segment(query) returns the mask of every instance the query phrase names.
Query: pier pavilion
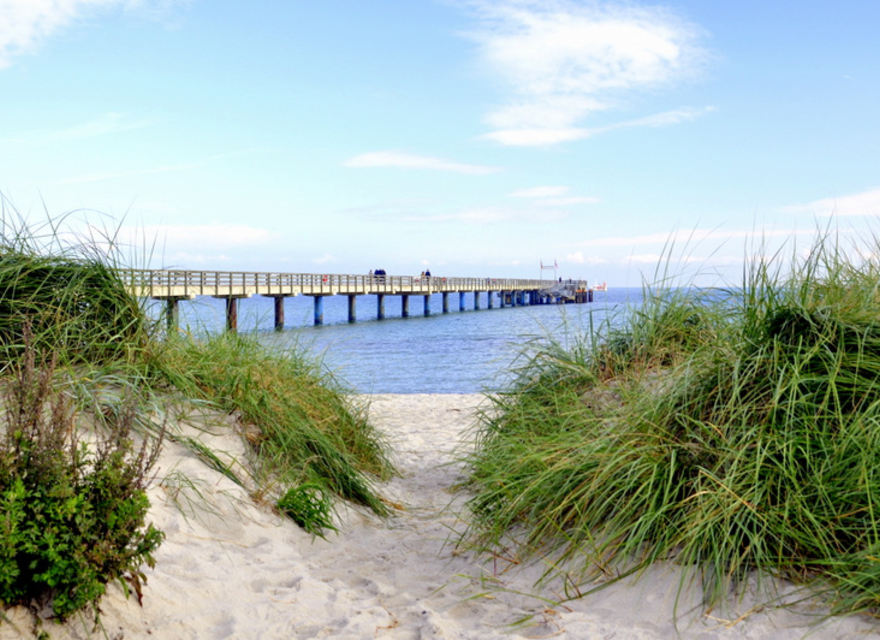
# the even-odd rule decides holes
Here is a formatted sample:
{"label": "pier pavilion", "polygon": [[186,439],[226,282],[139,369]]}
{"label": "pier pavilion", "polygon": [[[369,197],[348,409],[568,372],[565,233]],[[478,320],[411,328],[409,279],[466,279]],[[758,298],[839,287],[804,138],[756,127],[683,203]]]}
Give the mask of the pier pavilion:
{"label": "pier pavilion", "polygon": [[449,313],[449,295],[458,293],[458,311],[465,311],[465,293],[473,292],[474,309],[479,309],[479,293],[488,293],[487,308],[493,308],[496,298],[500,307],[570,302],[591,302],[593,295],[585,280],[569,280],[565,281],[493,278],[426,277],[412,276],[210,271],[126,269],[118,272],[128,290],[137,297],[158,299],[165,302],[168,326],[177,326],[178,302],[204,295],[224,299],[226,303],[226,326],[229,331],[236,331],[238,300],[256,295],[274,297],[274,323],[277,330],[284,328],[284,298],[299,295],[311,296],[314,300],[314,325],[323,324],[323,297],[342,294],[348,297],[348,321],[355,322],[356,300],[359,295],[375,295],[377,302],[377,319],[385,318],[385,295],[400,295],[403,318],[410,316],[410,297],[421,296],[423,300],[423,315],[431,315],[430,298],[435,293],[442,293],[442,313]]}

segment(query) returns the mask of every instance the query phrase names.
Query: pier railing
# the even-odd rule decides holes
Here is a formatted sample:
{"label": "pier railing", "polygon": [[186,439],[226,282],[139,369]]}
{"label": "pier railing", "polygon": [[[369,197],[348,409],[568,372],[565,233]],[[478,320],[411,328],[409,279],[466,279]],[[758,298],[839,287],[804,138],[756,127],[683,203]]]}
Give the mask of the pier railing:
{"label": "pier railing", "polygon": [[[432,293],[474,291],[522,291],[547,289],[557,284],[555,280],[525,279],[399,276],[395,275],[371,275],[214,271],[126,269],[118,273],[133,294],[140,297],[167,298],[191,298],[196,296],[243,297],[254,295],[279,296],[312,295],[414,294],[428,295]],[[586,288],[586,281],[576,281],[575,284]]]}

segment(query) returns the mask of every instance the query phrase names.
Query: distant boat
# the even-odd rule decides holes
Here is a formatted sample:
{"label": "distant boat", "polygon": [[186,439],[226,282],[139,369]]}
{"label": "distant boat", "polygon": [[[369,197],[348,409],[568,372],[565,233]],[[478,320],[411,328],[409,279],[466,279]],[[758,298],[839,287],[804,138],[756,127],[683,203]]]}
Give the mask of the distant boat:
{"label": "distant boat", "polygon": [[597,284],[593,286],[593,290],[603,292],[607,291],[607,286],[606,282],[602,282],[601,284]]}

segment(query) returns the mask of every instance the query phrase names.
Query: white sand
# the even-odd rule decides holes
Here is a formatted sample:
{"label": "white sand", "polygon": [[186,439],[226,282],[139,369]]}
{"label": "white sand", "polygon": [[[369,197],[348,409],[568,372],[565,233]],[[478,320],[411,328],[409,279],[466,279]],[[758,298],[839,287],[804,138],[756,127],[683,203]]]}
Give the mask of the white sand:
{"label": "white sand", "polygon": [[[359,509],[342,508],[340,534],[314,539],[293,524],[252,503],[244,490],[199,462],[183,448],[169,442],[162,455],[157,481],[150,490],[150,518],[167,536],[148,575],[142,608],[114,585],[102,602],[104,632],[91,633],[89,622],[75,619],[62,626],[47,621],[43,626],[55,638],[407,638],[468,639],[561,637],[566,638],[669,638],[675,636],[674,610],[679,574],[675,567],[655,567],[637,580],[617,584],[584,598],[554,606],[528,593],[558,601],[553,582],[540,592],[533,584],[542,567],[524,566],[456,551],[451,541],[462,525],[454,514],[464,500],[448,490],[462,476],[450,453],[472,423],[472,412],[482,399],[474,395],[371,395],[371,419],[389,435],[402,476],[380,487],[382,494],[404,507],[386,522]],[[880,623],[859,615],[816,622],[820,607],[808,615],[782,609],[753,611],[749,600],[732,603],[723,614],[704,614],[693,592],[681,596],[677,626],[681,638],[862,638],[880,635]],[[0,638],[30,637],[29,615],[19,609],[6,612],[12,623],[0,623]],[[203,436],[212,447],[243,458],[244,445],[226,429],[215,436]],[[178,508],[194,495],[181,484],[181,472],[196,482],[202,497],[193,501],[194,511]],[[512,622],[532,615],[528,624],[511,628]]]}

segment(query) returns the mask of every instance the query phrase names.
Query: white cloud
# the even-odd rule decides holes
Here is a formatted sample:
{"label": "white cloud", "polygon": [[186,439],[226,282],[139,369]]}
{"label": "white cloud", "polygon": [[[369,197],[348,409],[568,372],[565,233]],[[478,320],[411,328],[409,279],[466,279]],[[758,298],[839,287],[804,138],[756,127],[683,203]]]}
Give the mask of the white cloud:
{"label": "white cloud", "polygon": [[657,265],[664,261],[664,256],[658,253],[642,253],[638,254],[634,254],[627,256],[627,262],[639,264],[644,264]]}
{"label": "white cloud", "polygon": [[492,140],[507,146],[546,146],[571,141],[585,139],[603,133],[615,130],[634,127],[657,127],[674,125],[698,118],[705,114],[715,111],[714,105],[700,108],[686,107],[610,124],[602,127],[557,129],[546,128],[526,129],[511,129],[494,131],[483,135],[482,138]]}
{"label": "white cloud", "polygon": [[350,158],[343,163],[346,167],[364,168],[388,167],[410,169],[421,169],[441,171],[473,175],[482,175],[494,173],[501,170],[497,167],[460,163],[429,156],[424,156],[394,151],[377,151],[363,154]]}
{"label": "white cloud", "polygon": [[217,153],[196,161],[117,171],[109,171],[86,174],[62,179],[58,184],[74,184],[91,183],[130,177],[186,171],[200,168],[214,162],[237,157],[243,154],[251,153],[256,150],[243,150]]}
{"label": "white cloud", "polygon": [[599,198],[588,196],[574,196],[570,197],[554,198],[543,200],[539,203],[544,206],[558,207],[575,205],[580,204],[594,204],[600,202]]}
{"label": "white cloud", "polygon": [[536,187],[519,189],[509,194],[511,197],[524,198],[541,198],[558,196],[562,196],[571,189],[567,186],[540,186]]}
{"label": "white cloud", "polygon": [[558,207],[582,204],[594,204],[600,201],[598,198],[585,196],[565,196],[571,189],[567,186],[540,186],[536,187],[519,189],[509,194],[511,197],[535,199],[537,205],[548,207]]}
{"label": "white cloud", "polygon": [[594,112],[609,109],[625,91],[666,86],[693,75],[702,65],[705,54],[698,46],[699,29],[665,9],[592,3],[581,4],[566,0],[477,0],[471,3],[481,21],[481,28],[469,35],[478,43],[485,64],[507,82],[513,93],[510,102],[487,115],[486,122],[495,130],[484,137],[508,145],[549,145],[588,137],[593,131],[577,125]]}
{"label": "white cloud", "polygon": [[44,42],[53,35],[74,23],[79,19],[102,8],[121,7],[134,10],[146,17],[154,19],[167,18],[172,7],[187,0],[0,0],[0,69],[8,67],[16,56],[34,52]]}
{"label": "white cloud", "polygon": [[313,259],[312,262],[316,264],[321,265],[332,263],[338,260],[332,255],[328,253],[324,253],[324,254],[318,257]]}
{"label": "white cloud", "polygon": [[564,262],[566,263],[581,264],[600,265],[609,263],[608,259],[601,256],[590,255],[586,256],[580,251],[579,251],[566,255]]}
{"label": "white cloud", "polygon": [[182,164],[165,165],[157,167],[121,171],[86,174],[60,180],[58,184],[78,184],[99,182],[121,178],[165,173],[189,170],[197,168],[204,163],[180,163]]}
{"label": "white cloud", "polygon": [[152,225],[140,227],[127,226],[121,229],[119,236],[121,241],[141,245],[143,240],[150,242],[155,239],[157,246],[196,247],[216,249],[263,245],[272,239],[272,234],[268,229],[236,224],[210,224],[208,225]]}
{"label": "white cloud", "polygon": [[150,126],[152,122],[145,119],[133,120],[122,114],[110,112],[87,121],[56,130],[32,130],[22,132],[10,137],[0,138],[0,142],[4,144],[40,145],[81,140],[138,129]]}
{"label": "white cloud", "polygon": [[788,206],[783,208],[785,211],[810,213],[815,215],[830,216],[880,216],[880,187],[857,193],[838,197],[824,198],[807,203]]}
{"label": "white cloud", "polygon": [[483,224],[519,222],[524,223],[534,223],[553,222],[565,218],[567,214],[563,212],[547,210],[512,210],[490,207],[474,208],[451,213],[420,216],[410,216],[403,219],[407,221],[432,221],[436,222],[455,221],[471,224]]}
{"label": "white cloud", "polygon": [[577,244],[582,247],[627,247],[647,245],[669,245],[682,246],[712,240],[718,241],[739,240],[752,240],[759,241],[763,238],[785,238],[797,236],[812,236],[816,233],[815,229],[802,229],[726,230],[692,229],[658,233],[627,236],[597,237]]}
{"label": "white cloud", "polygon": [[475,208],[453,213],[432,215],[417,217],[413,216],[405,219],[412,221],[456,221],[476,224],[504,222],[515,218],[515,214],[504,210],[489,208]]}
{"label": "white cloud", "polygon": [[8,67],[15,56],[33,51],[47,38],[72,22],[81,14],[93,8],[124,4],[126,0],[0,0],[0,61],[0,68]]}
{"label": "white cloud", "polygon": [[717,110],[713,105],[700,108],[688,107],[680,108],[614,124],[594,130],[594,133],[603,132],[615,129],[623,128],[644,126],[649,127],[657,127],[673,125],[692,120]]}
{"label": "white cloud", "polygon": [[486,122],[490,125],[500,129],[521,127],[523,123],[541,123],[544,128],[566,128],[571,122],[592,112],[604,109],[606,105],[593,99],[580,96],[549,96],[536,99],[531,102],[520,102],[506,106],[486,116]]}
{"label": "white cloud", "polygon": [[87,122],[81,123],[62,130],[43,133],[49,141],[56,141],[86,139],[104,135],[116,133],[143,128],[152,124],[147,120],[128,120],[124,114],[109,112]]}
{"label": "white cloud", "polygon": [[162,265],[155,268],[192,268],[195,266],[201,266],[207,269],[216,270],[219,266],[230,262],[230,256],[223,254],[194,253],[185,251],[178,251],[163,257]]}
{"label": "white cloud", "polygon": [[579,128],[556,129],[538,128],[524,128],[520,129],[507,129],[494,131],[483,135],[482,138],[494,141],[506,146],[545,146],[587,138],[591,135],[590,130]]}

